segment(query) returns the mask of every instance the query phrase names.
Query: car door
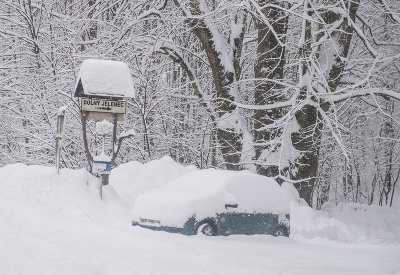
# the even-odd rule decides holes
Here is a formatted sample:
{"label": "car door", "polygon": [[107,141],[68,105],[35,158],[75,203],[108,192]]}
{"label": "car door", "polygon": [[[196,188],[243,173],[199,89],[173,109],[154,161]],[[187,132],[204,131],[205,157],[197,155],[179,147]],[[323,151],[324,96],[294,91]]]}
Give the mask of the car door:
{"label": "car door", "polygon": [[244,213],[240,213],[237,209],[227,209],[227,210],[223,212],[218,214],[218,218],[220,225],[220,233],[224,235],[237,234],[252,234],[248,232],[247,233],[246,227],[247,228],[244,216]]}
{"label": "car door", "polygon": [[221,234],[225,235],[234,234],[263,234],[268,233],[268,229],[270,224],[270,218],[268,214],[252,213],[247,213],[241,212],[238,205],[238,210],[228,210],[223,213],[218,214],[218,219],[220,224],[220,228]]}
{"label": "car door", "polygon": [[274,228],[274,218],[272,214],[268,213],[253,213],[251,219],[254,226],[253,227],[253,233],[256,234],[271,234]]}
{"label": "car door", "polygon": [[260,216],[253,213],[249,210],[247,200],[249,199],[242,195],[244,192],[234,192],[238,189],[233,187],[229,188],[229,192],[226,196],[225,203],[225,211],[218,213],[218,218],[220,225],[220,230],[221,234],[227,235],[232,234],[254,234],[260,231]]}
{"label": "car door", "polygon": [[258,202],[261,195],[256,192],[259,192],[260,188],[252,188],[251,183],[236,182],[232,182],[226,186],[227,196],[224,213],[220,213],[220,218],[224,228],[231,234],[270,234],[271,228],[273,224],[273,216],[269,213],[264,213],[261,209]]}

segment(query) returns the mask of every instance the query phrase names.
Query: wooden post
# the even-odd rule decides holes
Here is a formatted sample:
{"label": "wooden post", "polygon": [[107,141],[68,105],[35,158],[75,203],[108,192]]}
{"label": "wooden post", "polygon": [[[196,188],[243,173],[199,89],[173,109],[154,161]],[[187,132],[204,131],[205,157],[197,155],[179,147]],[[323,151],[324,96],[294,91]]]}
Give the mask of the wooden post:
{"label": "wooden post", "polygon": [[113,114],[114,118],[114,122],[113,120],[114,125],[113,129],[112,146],[112,156],[115,152],[115,146],[117,142],[117,114]]}
{"label": "wooden post", "polygon": [[98,183],[98,187],[100,199],[102,199],[102,179],[99,179]]}
{"label": "wooden post", "polygon": [[89,112],[85,111],[81,111],[81,120],[83,135],[83,139],[85,152],[86,154],[90,169],[90,172],[92,172],[92,167],[93,157],[89,149],[88,141],[87,136],[87,118],[89,114]]}
{"label": "wooden post", "polygon": [[101,175],[102,181],[102,185],[105,186],[109,184],[109,174],[103,174]]}

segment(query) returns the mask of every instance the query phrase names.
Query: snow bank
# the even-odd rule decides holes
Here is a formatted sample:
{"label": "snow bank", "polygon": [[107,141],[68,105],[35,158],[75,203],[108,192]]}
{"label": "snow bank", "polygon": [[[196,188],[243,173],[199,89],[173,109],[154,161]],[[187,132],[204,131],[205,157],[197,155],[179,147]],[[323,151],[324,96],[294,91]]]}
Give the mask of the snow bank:
{"label": "snow bank", "polygon": [[[132,217],[131,209],[138,195],[152,189],[156,190],[179,177],[193,170],[176,163],[170,157],[166,157],[144,164],[133,162],[124,164],[113,170],[110,176],[110,185],[103,188],[103,201],[98,196],[98,179],[92,176],[85,170],[79,170],[61,169],[59,175],[53,167],[31,166],[16,164],[0,168],[0,223],[7,221],[23,224],[50,223],[68,224],[73,221],[91,222],[95,224],[116,222],[120,224],[129,224]],[[344,204],[336,206],[328,203],[322,206],[322,210],[315,210],[309,207],[299,196],[292,184],[284,183],[281,187],[288,196],[290,203],[291,225],[291,238],[297,239],[320,240],[361,244],[400,244],[400,207],[396,199],[394,207],[369,206],[357,204]],[[196,198],[200,199],[207,190],[198,190],[187,195],[180,195],[170,198],[176,202],[190,198],[196,203]],[[207,189],[209,193],[215,190],[218,184],[214,182],[213,188]],[[222,199],[227,199],[226,193],[219,193]],[[180,185],[178,180],[174,185]]]}
{"label": "snow bank", "polygon": [[[290,196],[292,203],[292,234],[290,238],[279,238],[258,235],[252,236],[240,235],[225,237],[205,238],[201,236],[192,237],[148,230],[130,225],[131,214],[123,199],[115,192],[112,185],[103,188],[103,201],[98,196],[97,179],[84,170],[61,169],[59,176],[55,168],[17,164],[0,168],[0,274],[14,275],[21,274],[44,275],[152,274],[302,274],[397,274],[400,269],[399,258],[398,232],[400,216],[395,209],[354,205],[333,206],[326,203],[322,211],[315,211],[304,205],[291,185],[284,184],[284,188]],[[148,167],[159,167],[158,174],[146,168],[146,164],[128,163],[124,170],[114,169],[112,176],[116,179],[123,174],[146,181],[146,178],[155,185],[165,185],[173,168],[182,171],[190,170],[166,159],[148,163]],[[367,237],[358,239],[362,245],[353,245],[353,241],[347,236],[349,244],[337,243],[328,240],[340,240],[337,234],[327,235],[329,222],[349,229],[349,233]],[[135,174],[130,173],[128,166],[136,167]],[[345,232],[343,228],[336,226],[333,230]],[[373,242],[386,245],[368,245]]]}
{"label": "snow bank", "polygon": [[373,205],[370,206],[358,204],[341,204],[337,206],[330,203],[325,203],[320,211],[313,210],[310,208],[293,204],[291,205],[294,217],[292,221],[293,228],[292,232],[306,238],[322,238],[337,241],[355,243],[388,244],[400,243],[400,211],[394,208],[384,207]]}
{"label": "snow bank", "polygon": [[116,192],[132,206],[134,203],[137,196],[146,191],[161,187],[178,177],[193,170],[193,168],[187,168],[173,161],[172,157],[166,156],[158,160],[154,160],[144,164],[134,161],[119,165],[117,168],[113,169],[110,178],[110,184],[115,188]]}
{"label": "snow bank", "polygon": [[320,210],[314,210],[307,205],[304,200],[300,199],[297,191],[290,182],[282,185],[290,201],[291,213],[291,236],[295,238],[318,239],[323,239],[351,243],[388,244],[400,244],[400,209],[395,207],[383,207],[374,205],[348,204],[341,204],[337,206],[331,203],[325,203]]}
{"label": "snow bank", "polygon": [[98,183],[98,179],[90,174],[84,169],[79,170],[61,169],[59,175],[54,167],[34,166],[28,166],[21,164],[16,164],[4,167],[0,169],[0,219],[6,219],[17,220],[22,223],[45,223],[50,220],[59,219],[65,222],[69,220],[80,220],[102,222],[122,218],[127,219],[130,214],[128,209],[124,206],[123,200],[116,195],[111,186],[104,188],[103,192],[104,194],[103,201],[99,198]]}

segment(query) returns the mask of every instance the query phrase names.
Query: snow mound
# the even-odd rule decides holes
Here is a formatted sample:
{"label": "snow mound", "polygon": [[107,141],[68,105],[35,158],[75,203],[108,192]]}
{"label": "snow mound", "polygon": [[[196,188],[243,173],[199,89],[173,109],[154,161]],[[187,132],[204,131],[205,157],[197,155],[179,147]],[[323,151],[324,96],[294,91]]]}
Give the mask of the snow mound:
{"label": "snow mound", "polygon": [[110,184],[115,188],[116,192],[132,206],[133,206],[137,196],[146,191],[161,187],[178,177],[193,170],[193,167],[184,167],[183,165],[176,163],[170,156],[166,156],[158,160],[154,160],[144,164],[134,161],[122,164],[112,170],[110,177]]}
{"label": "snow mound", "polygon": [[128,208],[124,207],[124,202],[113,190],[111,186],[105,187],[104,190],[103,201],[100,199],[98,187],[98,179],[90,174],[84,169],[79,170],[61,169],[59,175],[54,167],[34,166],[28,166],[21,164],[16,164],[0,168],[0,219],[17,221],[23,223],[44,223],[54,220],[63,220],[64,223],[70,220],[81,220],[101,222],[118,218],[126,219],[130,214]]}
{"label": "snow mound", "polygon": [[325,203],[320,210],[315,210],[309,207],[305,201],[299,198],[297,190],[289,183],[283,183],[282,186],[286,193],[290,201],[291,213],[291,236],[309,239],[324,239],[332,241],[337,241],[349,243],[390,244],[400,244],[400,209],[395,207],[383,207],[375,205],[349,204],[341,204],[337,206],[331,203]]}

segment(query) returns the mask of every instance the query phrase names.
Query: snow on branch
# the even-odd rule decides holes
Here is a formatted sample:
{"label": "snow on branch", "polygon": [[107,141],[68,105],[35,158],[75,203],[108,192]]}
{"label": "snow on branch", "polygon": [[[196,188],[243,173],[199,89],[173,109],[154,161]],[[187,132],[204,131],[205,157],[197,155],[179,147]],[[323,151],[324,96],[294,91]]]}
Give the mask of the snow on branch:
{"label": "snow on branch", "polygon": [[382,6],[383,7],[385,12],[389,17],[391,20],[398,24],[400,24],[400,17],[394,12],[391,9],[387,3],[386,0],[378,0],[378,1]]}
{"label": "snow on branch", "polygon": [[332,124],[330,119],[323,109],[319,107],[317,109],[319,113],[322,117],[325,124],[330,130],[331,133],[336,142],[340,148],[348,163],[349,163],[349,157],[347,153],[347,150],[345,146],[342,141],[342,139],[343,138],[339,137],[340,132],[335,130],[334,126]]}
{"label": "snow on branch", "polygon": [[161,0],[159,4],[157,6],[156,4],[156,9],[159,10],[163,10],[166,6],[168,4],[168,0]]}
{"label": "snow on branch", "polygon": [[215,24],[205,15],[211,14],[211,12],[208,8],[204,0],[201,0],[199,5],[200,11],[204,13],[203,20],[206,27],[211,34],[211,38],[214,46],[214,50],[219,54],[219,58],[224,68],[227,72],[234,72],[234,67],[232,57],[229,53],[228,49],[229,49],[228,41],[223,37]]}
{"label": "snow on branch", "polygon": [[136,134],[135,130],[131,129],[132,130],[124,131],[118,136],[117,145],[116,149],[115,147],[112,157],[112,160],[110,161],[114,162],[117,156],[118,155],[121,148],[122,143],[124,139],[132,137],[136,135]]}
{"label": "snow on branch", "polygon": [[397,100],[400,100],[400,93],[396,92],[392,90],[379,88],[362,88],[360,89],[349,91],[346,93],[334,95],[330,95],[330,99],[334,102],[337,103],[351,98],[367,96],[371,95],[376,96],[388,96]]}
{"label": "snow on branch", "polygon": [[[288,0],[284,1],[281,1],[282,5],[278,5],[271,3],[266,3],[265,5],[261,6],[257,4],[260,9],[261,10],[267,8],[272,8],[280,10],[288,13],[298,17],[303,17],[302,15],[296,12],[295,11],[304,5],[304,0]],[[240,5],[241,7],[245,9],[250,10],[250,6],[249,2],[254,3],[254,1],[252,0],[248,0],[250,1],[248,2],[243,1]],[[307,17],[306,19],[311,21],[315,21],[311,18]],[[287,3],[286,5],[283,3]]]}
{"label": "snow on branch", "polygon": [[161,12],[157,9],[153,8],[154,9],[150,9],[144,12],[138,16],[138,20],[141,20],[147,18],[151,16],[155,16],[159,18],[163,17],[162,16]]}
{"label": "snow on branch", "polygon": [[136,134],[135,130],[131,129],[131,130],[121,132],[118,138],[120,139],[123,138],[127,138],[135,136]]}
{"label": "snow on branch", "polygon": [[192,14],[185,6],[184,7],[185,2],[188,2],[185,0],[183,1],[184,3],[183,2],[182,4],[180,0],[173,0],[175,4],[181,11],[183,15],[189,18],[192,17]]}
{"label": "snow on branch", "polygon": [[[362,88],[363,84],[366,84],[366,82],[362,81],[351,88],[341,89],[341,93],[333,93],[319,94],[319,96],[324,102],[328,102],[337,103],[347,100],[351,98],[367,96],[371,95],[380,96],[388,96],[395,99],[400,100],[400,93],[392,90],[379,88]],[[311,104],[311,101],[307,100],[307,99],[301,102],[296,102],[296,97],[293,96],[290,100],[275,103],[271,104],[259,105],[245,104],[227,100],[231,103],[234,104],[239,108],[251,110],[270,110],[280,108],[284,108],[292,106],[296,106],[296,110],[300,109],[303,105]],[[293,113],[293,110],[290,112]]]}
{"label": "snow on branch", "polygon": [[287,101],[279,102],[271,104],[258,105],[248,104],[244,104],[228,100],[229,99],[224,99],[231,103],[235,105],[239,108],[251,110],[270,110],[279,108],[283,108],[291,106],[295,103],[295,98],[293,98]]}
{"label": "snow on branch", "polygon": [[248,0],[255,9],[257,14],[262,21],[269,29],[276,39],[279,45],[279,46],[284,47],[286,47],[285,46],[280,39],[279,35],[277,34],[272,26],[269,22],[268,18],[266,17],[262,11],[262,7],[261,7],[253,0]]}
{"label": "snow on branch", "polygon": [[160,52],[167,55],[171,58],[176,62],[180,64],[182,68],[187,74],[190,80],[196,94],[202,101],[202,105],[213,115],[212,109],[204,94],[199,81],[196,76],[196,74],[189,62],[185,59],[183,54],[181,50],[173,44],[165,41],[161,44],[156,46]]}
{"label": "snow on branch", "polygon": [[369,31],[369,33],[372,38],[374,43],[379,46],[383,45],[387,45],[400,46],[400,43],[391,41],[385,41],[377,40],[374,35],[372,26],[371,25],[363,15],[358,12],[356,13],[357,17]]}
{"label": "snow on branch", "polygon": [[188,75],[190,79],[193,83],[194,88],[199,97],[203,98],[204,96],[201,89],[200,83],[196,77],[196,75],[188,60],[185,59],[181,50],[177,48],[174,44],[166,42],[163,43],[156,48],[158,48],[165,54],[171,57],[175,62],[179,63]]}
{"label": "snow on branch", "polygon": [[354,31],[358,36],[364,44],[373,57],[375,57],[375,59],[378,55],[378,53],[369,42],[363,31],[351,18],[348,11],[344,9],[340,8],[334,8],[331,10],[337,13],[346,18],[353,29]]}

